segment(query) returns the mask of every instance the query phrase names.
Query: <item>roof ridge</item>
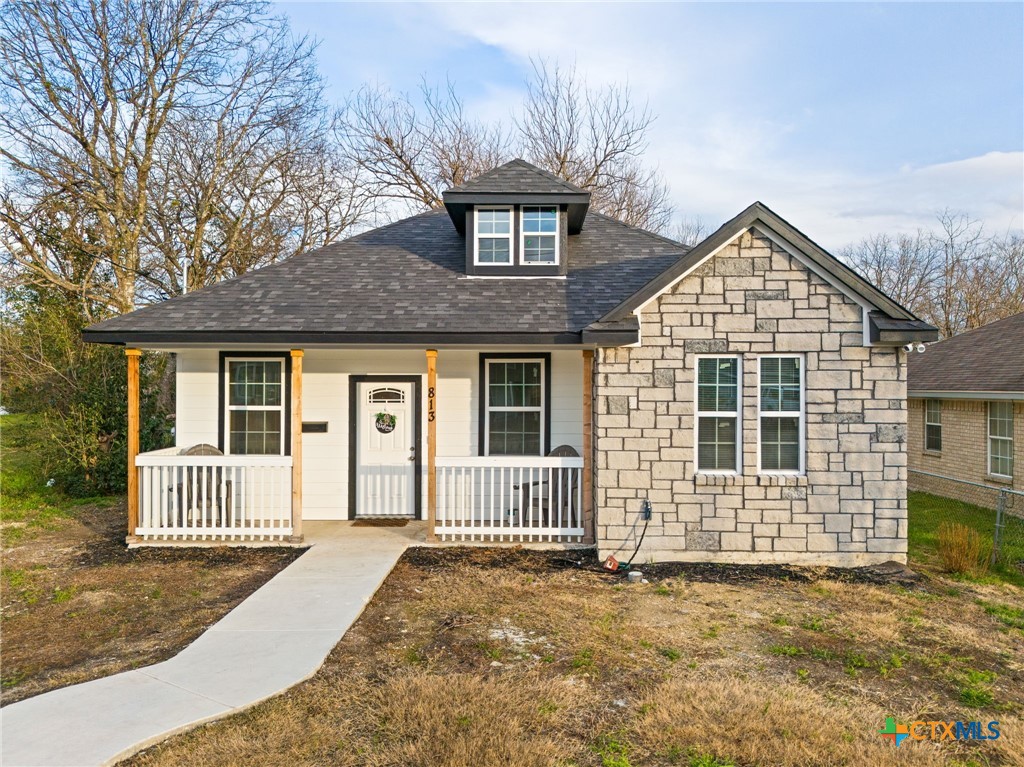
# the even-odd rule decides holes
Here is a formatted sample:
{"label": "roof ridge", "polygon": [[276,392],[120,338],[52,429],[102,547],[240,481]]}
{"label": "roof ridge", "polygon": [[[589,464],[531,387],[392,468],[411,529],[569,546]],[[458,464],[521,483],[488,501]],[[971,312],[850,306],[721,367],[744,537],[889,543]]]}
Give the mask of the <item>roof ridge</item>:
{"label": "roof ridge", "polygon": [[590,192],[551,172],[521,157],[517,157],[496,166],[445,190],[445,194],[452,193],[461,193],[472,192],[477,185],[494,177],[504,170],[515,168],[527,171],[540,178],[556,184],[566,191],[575,194],[590,194]]}
{"label": "roof ridge", "polygon": [[510,165],[514,163],[518,163],[526,169],[549,180],[551,180],[571,189],[575,192],[587,194],[588,191],[548,170],[528,161],[523,158],[516,158],[505,165]]}

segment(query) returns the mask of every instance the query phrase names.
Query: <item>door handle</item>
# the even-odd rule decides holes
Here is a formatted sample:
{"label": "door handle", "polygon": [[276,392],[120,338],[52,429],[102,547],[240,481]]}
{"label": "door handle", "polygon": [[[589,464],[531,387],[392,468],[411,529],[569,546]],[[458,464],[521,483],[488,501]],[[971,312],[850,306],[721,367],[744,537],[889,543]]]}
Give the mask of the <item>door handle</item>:
{"label": "door handle", "polygon": [[414,446],[410,448],[410,455],[408,459],[410,461],[415,461],[416,455],[416,451],[415,446]]}

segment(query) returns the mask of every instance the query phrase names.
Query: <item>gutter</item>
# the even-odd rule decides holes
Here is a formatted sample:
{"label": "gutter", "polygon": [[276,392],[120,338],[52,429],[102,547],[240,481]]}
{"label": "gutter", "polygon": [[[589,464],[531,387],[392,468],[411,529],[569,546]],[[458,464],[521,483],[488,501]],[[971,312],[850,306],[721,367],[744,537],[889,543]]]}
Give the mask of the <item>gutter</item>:
{"label": "gutter", "polygon": [[1024,401],[1024,391],[976,391],[932,390],[908,389],[907,395],[909,399],[981,400],[1004,401]]}

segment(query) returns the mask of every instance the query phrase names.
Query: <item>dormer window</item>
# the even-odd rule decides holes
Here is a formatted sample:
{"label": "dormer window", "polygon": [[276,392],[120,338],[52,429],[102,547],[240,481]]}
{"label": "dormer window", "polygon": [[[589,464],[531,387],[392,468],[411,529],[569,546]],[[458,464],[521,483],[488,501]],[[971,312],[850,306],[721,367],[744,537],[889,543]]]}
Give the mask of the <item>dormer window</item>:
{"label": "dormer window", "polygon": [[477,264],[512,264],[512,207],[504,208],[481,208],[476,210],[476,233],[475,237],[476,245],[476,256],[475,260]]}
{"label": "dormer window", "polygon": [[507,279],[567,278],[573,237],[581,233],[589,205],[590,193],[522,160],[515,160],[444,192],[443,201],[456,230],[464,239],[466,276]]}
{"label": "dormer window", "polygon": [[524,264],[532,264],[553,265],[558,263],[558,211],[557,207],[523,206],[522,211],[522,260]]}

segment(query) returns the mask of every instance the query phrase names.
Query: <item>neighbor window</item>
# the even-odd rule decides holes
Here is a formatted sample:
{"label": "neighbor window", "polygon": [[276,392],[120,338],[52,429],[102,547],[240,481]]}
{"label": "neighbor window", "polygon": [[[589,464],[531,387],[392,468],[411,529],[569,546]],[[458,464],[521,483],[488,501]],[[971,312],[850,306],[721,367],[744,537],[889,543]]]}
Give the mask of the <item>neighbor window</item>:
{"label": "neighbor window", "polygon": [[734,472],[738,470],[739,464],[740,361],[735,357],[710,357],[697,359],[696,423],[697,439],[697,470],[701,472]]}
{"label": "neighbor window", "polygon": [[1013,430],[1013,402],[989,402],[988,411],[989,474],[1007,477],[1013,477],[1013,455],[1014,451]]}
{"label": "neighbor window", "polygon": [[526,264],[540,264],[549,265],[558,263],[558,210],[554,207],[541,207],[523,206],[522,211],[522,262]]}
{"label": "neighbor window", "polygon": [[248,359],[227,359],[226,364],[226,385],[227,389],[226,408],[227,421],[226,425],[228,454],[281,455],[284,451],[284,409],[285,405],[284,360]]}
{"label": "neighbor window", "polygon": [[476,231],[476,263],[481,264],[512,264],[512,208],[498,208],[494,209],[484,208],[476,210],[474,215]]}
{"label": "neighbor window", "polygon": [[484,416],[485,455],[530,455],[539,456],[544,454],[545,359],[486,359],[484,364],[486,401]]}
{"label": "neighbor window", "polygon": [[777,472],[796,473],[803,471],[803,392],[802,358],[798,356],[766,356],[759,359],[759,447],[760,459],[759,470],[765,472]]}
{"label": "neighbor window", "polygon": [[925,405],[925,449],[929,451],[941,451],[942,447],[941,406],[941,400],[926,400]]}

